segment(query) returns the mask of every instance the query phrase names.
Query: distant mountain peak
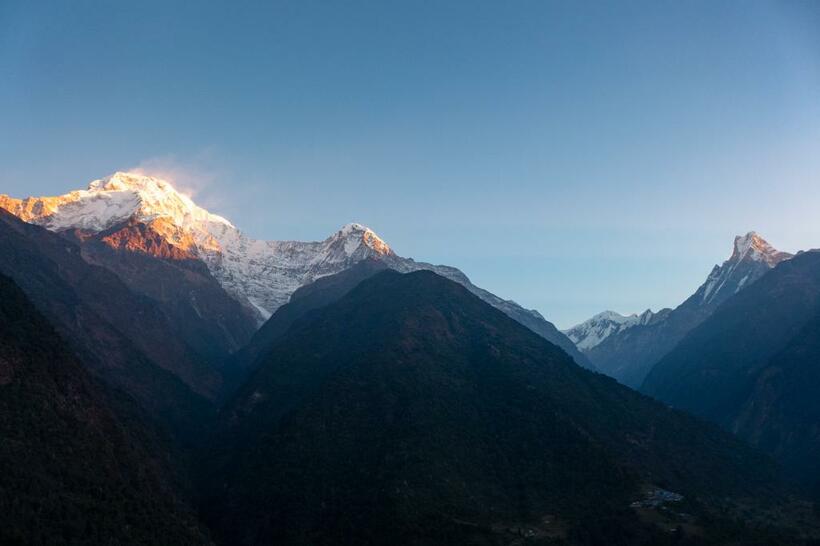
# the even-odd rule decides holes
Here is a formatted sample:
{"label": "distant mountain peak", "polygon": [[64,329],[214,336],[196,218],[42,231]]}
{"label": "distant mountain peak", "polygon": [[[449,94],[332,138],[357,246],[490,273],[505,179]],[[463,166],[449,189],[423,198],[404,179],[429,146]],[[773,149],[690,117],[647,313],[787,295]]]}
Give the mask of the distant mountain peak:
{"label": "distant mountain peak", "polygon": [[342,239],[350,253],[354,252],[359,244],[363,244],[378,255],[392,255],[393,251],[386,242],[379,237],[373,230],[362,224],[353,222],[343,225],[331,239]]}
{"label": "distant mountain peak", "polygon": [[756,232],[751,231],[744,235],[735,237],[732,255],[721,266],[715,265],[704,284],[700,287],[696,295],[700,294],[699,301],[703,304],[716,304],[755,281],[766,272],[781,262],[794,257],[790,253],[779,251],[773,247]]}
{"label": "distant mountain peak", "polygon": [[739,235],[735,237],[733,251],[729,261],[734,262],[740,261],[746,258],[756,261],[764,261],[772,267],[781,261],[793,256],[788,253],[779,251],[773,247],[755,231],[751,231],[742,236]]}
{"label": "distant mountain peak", "polygon": [[[715,265],[706,280],[692,297],[695,305],[711,308],[754,282],[777,264],[792,257],[789,253],[778,251],[754,230],[734,238],[732,255],[721,265]],[[588,352],[609,338],[633,327],[654,324],[665,319],[672,310],[664,309],[654,314],[650,309],[641,314],[625,316],[612,311],[605,311],[563,332],[576,344],[581,351]]]}
{"label": "distant mountain peak", "polygon": [[598,345],[610,336],[635,326],[650,324],[656,317],[664,315],[668,310],[662,310],[658,313],[654,313],[650,308],[639,314],[633,314],[626,316],[611,310],[601,312],[581,323],[563,332],[575,343],[579,350],[587,351]]}
{"label": "distant mountain peak", "polygon": [[597,314],[593,316],[590,320],[601,320],[603,319],[612,321],[618,323],[623,323],[628,321],[632,318],[637,316],[634,314],[626,316],[611,310],[607,310]]}

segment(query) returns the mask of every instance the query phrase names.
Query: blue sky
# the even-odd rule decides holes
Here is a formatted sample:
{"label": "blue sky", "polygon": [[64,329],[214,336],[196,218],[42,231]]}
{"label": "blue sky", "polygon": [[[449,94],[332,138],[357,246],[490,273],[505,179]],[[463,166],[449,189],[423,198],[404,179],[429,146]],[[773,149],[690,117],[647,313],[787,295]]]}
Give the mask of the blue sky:
{"label": "blue sky", "polygon": [[117,170],[136,167],[172,175],[201,202],[256,237],[319,240],[349,220],[368,224],[402,255],[460,267],[478,284],[539,311],[563,328],[606,308],[628,312],[677,304],[697,287],[713,265],[729,256],[733,235],[754,229],[784,251],[820,246],[820,2],[309,2],[82,2],[18,2],[0,1],[0,192],[18,196],[62,193]]}

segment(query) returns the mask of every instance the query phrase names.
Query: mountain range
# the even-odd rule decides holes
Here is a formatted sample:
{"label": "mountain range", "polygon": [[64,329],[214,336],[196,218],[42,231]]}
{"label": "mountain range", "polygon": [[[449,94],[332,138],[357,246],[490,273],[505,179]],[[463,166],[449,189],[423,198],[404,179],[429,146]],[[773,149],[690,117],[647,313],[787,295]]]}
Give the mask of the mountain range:
{"label": "mountain range", "polygon": [[634,388],[639,387],[653,366],[666,354],[692,329],[712,314],[723,302],[752,284],[778,264],[792,257],[789,253],[778,251],[755,232],[750,232],[743,236],[737,236],[734,241],[731,256],[720,265],[715,265],[703,284],[688,298],[676,308],[660,310],[657,314],[648,310],[640,315],[626,317],[610,312],[600,314],[566,331],[597,369]]}
{"label": "mountain range", "polygon": [[473,285],[460,269],[403,258],[369,228],[352,222],[319,242],[255,240],[160,179],[135,173],[117,173],[59,197],[0,198],[0,419],[0,542],[12,544],[335,544],[662,545],[811,544],[820,537],[817,503],[820,498],[820,412],[814,394],[820,385],[820,252],[781,253],[753,232],[735,239],[732,255],[680,307],[628,316],[606,311],[563,334],[539,314]]}
{"label": "mountain range", "polygon": [[[134,173],[117,172],[109,177],[91,182],[86,190],[76,190],[61,196],[18,199],[0,195],[0,206],[25,221],[83,242],[90,241],[94,248],[83,253],[93,255],[91,261],[112,269],[132,281],[136,291],[146,293],[153,285],[153,273],[143,278],[145,260],[129,257],[134,254],[162,259],[166,264],[157,267],[168,270],[167,263],[187,269],[207,269],[213,279],[256,320],[254,327],[248,328],[247,319],[225,302],[196,296],[172,287],[159,294],[160,298],[184,296],[171,303],[185,313],[212,316],[199,311],[200,302],[208,301],[231,319],[209,327],[224,339],[224,348],[234,350],[245,342],[250,333],[290,298],[296,289],[323,276],[339,272],[368,257],[378,258],[397,271],[406,272],[428,269],[462,284],[478,296],[570,353],[579,364],[589,367],[589,361],[568,338],[536,311],[527,309],[473,285],[465,274],[453,267],[430,264],[399,256],[369,228],[355,223],[348,224],[322,242],[266,241],[249,238],[227,220],[200,207],[165,180]],[[156,300],[158,293],[147,294]],[[113,257],[109,248],[119,252]],[[203,289],[215,293],[212,286]],[[121,263],[138,260],[138,264]]]}

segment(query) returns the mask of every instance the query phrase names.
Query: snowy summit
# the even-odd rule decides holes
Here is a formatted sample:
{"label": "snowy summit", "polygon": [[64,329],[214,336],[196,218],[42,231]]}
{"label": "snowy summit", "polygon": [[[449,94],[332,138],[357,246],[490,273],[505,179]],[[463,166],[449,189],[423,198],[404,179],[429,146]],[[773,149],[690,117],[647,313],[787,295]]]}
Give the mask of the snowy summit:
{"label": "snowy summit", "polygon": [[74,229],[97,233],[133,220],[151,225],[172,244],[181,245],[183,241],[192,241],[193,250],[208,266],[214,276],[229,293],[258,312],[260,320],[265,319],[284,303],[297,288],[321,276],[336,273],[367,257],[393,255],[391,248],[368,227],[357,223],[349,223],[325,240],[316,242],[278,241],[257,240],[248,237],[227,220],[198,206],[187,196],[177,191],[169,181],[139,173],[117,172],[111,176],[91,182],[86,190],[76,190],[61,196],[18,199],[0,195],[0,206],[24,220],[57,232]]}
{"label": "snowy summit", "polygon": [[744,235],[735,237],[731,257],[719,266],[715,264],[706,281],[695,294],[702,304],[716,304],[754,282],[766,272],[784,260],[790,259],[793,255],[776,249],[753,230]]}
{"label": "snowy summit", "polygon": [[563,332],[572,340],[581,351],[588,351],[599,344],[612,335],[638,325],[648,325],[659,315],[648,309],[640,314],[633,314],[626,316],[613,311],[605,311],[597,314],[585,321]]}

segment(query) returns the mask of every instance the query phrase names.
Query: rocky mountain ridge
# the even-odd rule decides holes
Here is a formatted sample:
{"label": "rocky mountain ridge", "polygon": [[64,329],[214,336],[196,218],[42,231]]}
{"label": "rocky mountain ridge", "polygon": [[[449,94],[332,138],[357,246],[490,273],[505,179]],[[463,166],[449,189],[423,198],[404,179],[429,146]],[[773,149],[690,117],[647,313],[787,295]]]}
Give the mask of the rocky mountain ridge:
{"label": "rocky mountain ridge", "polygon": [[654,313],[650,308],[639,314],[634,313],[627,316],[609,310],[602,312],[579,324],[563,331],[576,345],[581,351],[588,351],[602,342],[609,336],[634,326],[650,324],[658,320],[662,320],[672,310],[667,308]]}

